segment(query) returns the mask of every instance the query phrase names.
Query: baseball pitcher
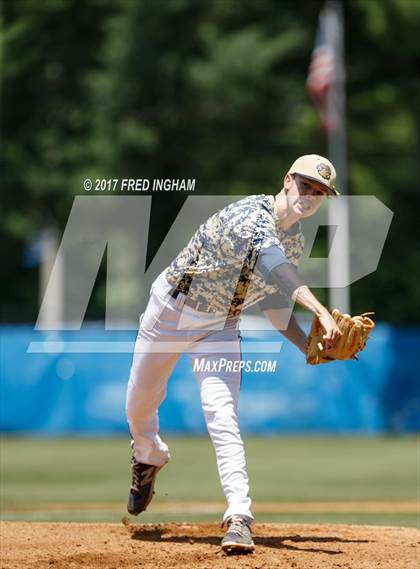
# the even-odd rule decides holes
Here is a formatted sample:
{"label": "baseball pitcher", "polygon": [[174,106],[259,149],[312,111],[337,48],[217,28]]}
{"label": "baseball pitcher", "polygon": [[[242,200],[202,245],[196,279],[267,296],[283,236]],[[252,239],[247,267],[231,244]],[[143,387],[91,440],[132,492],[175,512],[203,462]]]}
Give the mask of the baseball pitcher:
{"label": "baseball pitcher", "polygon": [[[231,204],[217,212],[198,228],[187,245],[153,283],[148,304],[141,320],[128,384],[126,410],[132,441],[132,481],[128,503],[128,513],[137,515],[146,509],[152,498],[156,475],[170,458],[168,447],[159,435],[158,409],[165,397],[167,381],[181,353],[186,352],[191,360],[202,357],[211,362],[223,357],[237,362],[241,360],[239,317],[242,310],[257,303],[281,333],[307,357],[308,339],[292,314],[287,329],[282,330],[278,320],[279,309],[290,305],[290,299],[313,313],[317,326],[316,346],[325,362],[343,334],[343,328],[311,292],[296,269],[305,246],[299,220],[315,214],[325,197],[338,195],[335,185],[336,175],[334,167],[327,159],[317,155],[305,155],[297,159],[284,177],[284,188],[276,195],[254,195]],[[253,518],[244,450],[238,424],[237,411],[241,380],[240,366],[235,365],[218,372],[195,371],[208,431],[215,451],[220,481],[228,505],[222,519],[227,529],[221,547],[228,553],[253,551],[254,547],[251,532]]]}

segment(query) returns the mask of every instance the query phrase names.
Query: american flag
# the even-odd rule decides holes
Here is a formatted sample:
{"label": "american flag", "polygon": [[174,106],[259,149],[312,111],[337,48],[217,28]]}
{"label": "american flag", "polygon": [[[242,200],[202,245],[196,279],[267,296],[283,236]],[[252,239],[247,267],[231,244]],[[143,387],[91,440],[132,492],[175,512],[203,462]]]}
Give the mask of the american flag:
{"label": "american flag", "polygon": [[320,14],[318,28],[314,47],[311,58],[306,85],[309,94],[318,108],[322,125],[327,132],[335,132],[340,126],[341,110],[338,89],[338,83],[343,77],[344,68],[340,51],[340,26],[338,16],[337,6],[335,2],[327,2]]}

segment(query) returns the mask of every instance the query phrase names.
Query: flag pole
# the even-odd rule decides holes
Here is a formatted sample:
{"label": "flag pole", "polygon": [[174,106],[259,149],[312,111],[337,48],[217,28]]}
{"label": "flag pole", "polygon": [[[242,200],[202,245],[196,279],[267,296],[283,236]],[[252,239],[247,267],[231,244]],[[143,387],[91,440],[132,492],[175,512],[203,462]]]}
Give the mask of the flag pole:
{"label": "flag pole", "polygon": [[347,154],[346,131],[346,92],[344,34],[344,17],[342,0],[336,0],[328,3],[328,9],[330,14],[327,33],[331,33],[336,52],[335,57],[335,88],[330,89],[327,96],[327,115],[336,119],[335,128],[328,129],[328,154],[337,171],[337,187],[343,198],[339,198],[330,200],[329,213],[329,251],[334,241],[334,250],[337,254],[329,255],[328,268],[329,302],[330,308],[338,308],[344,313],[350,313],[350,286],[341,286],[350,282],[349,214],[347,199]]}

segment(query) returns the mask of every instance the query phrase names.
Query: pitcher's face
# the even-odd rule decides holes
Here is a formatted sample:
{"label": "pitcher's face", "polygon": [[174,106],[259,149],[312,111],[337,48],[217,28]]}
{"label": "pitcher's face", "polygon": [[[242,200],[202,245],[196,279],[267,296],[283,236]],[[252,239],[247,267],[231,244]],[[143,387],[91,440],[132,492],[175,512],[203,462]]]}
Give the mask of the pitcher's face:
{"label": "pitcher's face", "polygon": [[284,187],[286,192],[288,205],[289,209],[302,218],[308,217],[314,214],[319,208],[323,200],[328,194],[327,188],[317,181],[304,177],[298,174],[287,174],[284,181]]}

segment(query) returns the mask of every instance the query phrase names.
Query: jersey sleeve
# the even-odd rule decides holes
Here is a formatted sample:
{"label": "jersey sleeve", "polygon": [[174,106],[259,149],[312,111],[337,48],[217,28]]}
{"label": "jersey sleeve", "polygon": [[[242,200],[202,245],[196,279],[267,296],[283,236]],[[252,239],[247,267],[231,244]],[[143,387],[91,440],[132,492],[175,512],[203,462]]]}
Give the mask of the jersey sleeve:
{"label": "jersey sleeve", "polygon": [[256,264],[256,269],[261,275],[263,279],[267,282],[270,274],[273,269],[278,266],[285,263],[289,262],[282,247],[279,245],[272,245],[266,248],[263,248],[260,250]]}

